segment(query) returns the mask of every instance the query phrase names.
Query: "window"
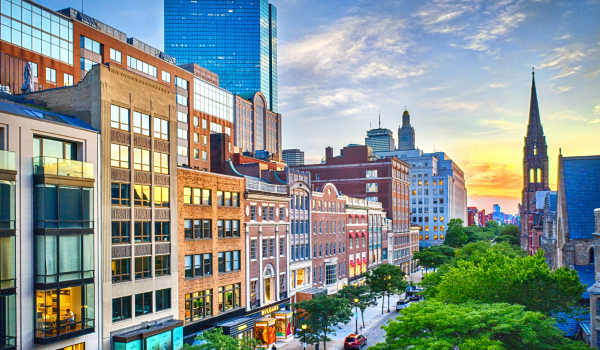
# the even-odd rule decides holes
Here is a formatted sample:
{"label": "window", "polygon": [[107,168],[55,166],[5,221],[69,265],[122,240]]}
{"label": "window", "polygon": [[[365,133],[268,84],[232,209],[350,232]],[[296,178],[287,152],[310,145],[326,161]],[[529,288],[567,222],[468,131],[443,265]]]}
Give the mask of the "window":
{"label": "window", "polygon": [[150,226],[151,222],[149,221],[136,221],[138,222],[134,222],[134,242],[137,243],[150,242],[151,233],[150,232]]}
{"label": "window", "polygon": [[181,156],[187,157],[188,155],[188,147],[186,146],[178,145],[177,148],[177,153],[180,157]]}
{"label": "window", "polygon": [[367,170],[366,173],[366,178],[375,177],[377,177],[377,170]]}
{"label": "window", "polygon": [[85,71],[89,71],[92,69],[93,65],[99,64],[99,63],[86,58],[83,58],[83,56],[80,60],[80,69]]}
{"label": "window", "polygon": [[238,284],[227,285],[219,288],[219,312],[223,312],[231,310],[240,306],[241,294],[241,283],[236,283]]}
{"label": "window", "polygon": [[138,279],[151,278],[151,261],[150,257],[136,257],[135,260],[135,279],[138,280]]}
{"label": "window", "polygon": [[81,48],[85,48],[85,49],[100,55],[102,54],[101,49],[101,44],[96,41],[83,36],[81,36]]}
{"label": "window", "polygon": [[146,293],[136,294],[135,297],[135,313],[136,317],[151,313],[152,313],[152,292],[148,292]]}
{"label": "window", "polygon": [[166,120],[155,117],[154,120],[154,137],[157,138],[169,141],[168,132],[168,121]]}
{"label": "window", "polygon": [[240,271],[240,251],[239,250],[235,251],[219,252],[218,255],[218,271],[221,273],[233,271]]}
{"label": "window", "polygon": [[176,76],[175,79],[175,84],[176,86],[186,90],[188,89],[188,81],[185,80],[181,78]]}
{"label": "window", "polygon": [[276,239],[272,238],[270,239],[269,240],[269,255],[271,258],[275,257],[275,240]]}
{"label": "window", "polygon": [[283,207],[279,207],[279,221],[284,221],[285,219],[285,208]]}
{"label": "window", "polygon": [[[230,204],[234,207],[239,207],[239,193],[233,192],[232,195],[232,204]],[[226,201],[227,203],[227,199],[226,197]]]}
{"label": "window", "polygon": [[204,254],[188,255],[184,257],[185,270],[184,274],[185,278],[192,278],[212,275],[212,253],[206,253]]}
{"label": "window", "polygon": [[170,255],[157,255],[159,256],[155,256],[155,277],[170,275]]}
{"label": "window", "polygon": [[284,255],[285,257],[285,240],[284,238],[280,238],[279,247],[279,256],[283,257]]}
{"label": "window", "polygon": [[131,296],[125,296],[127,297],[117,298],[112,300],[112,321],[115,322],[131,318]]}
{"label": "window", "polygon": [[207,290],[188,294],[185,295],[185,319],[186,323],[196,321],[203,318],[212,316],[212,289]]}
{"label": "window", "polygon": [[127,56],[127,65],[131,68],[154,77],[155,79],[157,76],[157,68],[147,63],[130,56]]}
{"label": "window", "polygon": [[207,205],[211,205],[211,191],[207,189],[192,188],[188,187],[184,187],[184,204]]}
{"label": "window", "polygon": [[197,239],[212,238],[212,220],[208,219],[202,220],[184,220],[184,234],[186,239]]}
{"label": "window", "polygon": [[150,207],[150,186],[146,185],[134,185],[134,206]]}
{"label": "window", "polygon": [[52,69],[53,68],[46,67],[46,80],[47,82],[51,82],[56,84],[56,70]]}
{"label": "window", "polygon": [[179,128],[177,130],[177,137],[180,139],[187,140],[188,138],[188,130],[183,129]]}
{"label": "window", "polygon": [[139,170],[149,172],[150,170],[150,151],[144,149],[134,148],[133,161],[133,167],[135,170]]}
{"label": "window", "polygon": [[376,183],[367,183],[366,186],[366,192],[378,192],[378,184]]}
{"label": "window", "polygon": [[115,183],[111,183],[111,189],[112,205],[123,205],[130,206],[130,184]]}
{"label": "window", "polygon": [[171,290],[169,287],[168,289],[156,290],[155,293],[155,312],[171,308]]}
{"label": "window", "polygon": [[166,187],[155,186],[154,189],[154,199],[155,207],[159,207],[168,208],[169,206],[169,189],[170,188]]}
{"label": "window", "polygon": [[150,117],[149,115],[134,111],[133,114],[133,132],[136,133],[148,136],[150,135]]}
{"label": "window", "polygon": [[113,244],[130,243],[130,221],[112,221],[111,229],[112,241]]}
{"label": "window", "polygon": [[268,241],[267,239],[263,239],[262,242],[262,257],[264,258],[268,258]]}
{"label": "window", "polygon": [[34,77],[38,77],[38,67],[37,63],[30,62],[32,66],[32,76]]}
{"label": "window", "polygon": [[116,283],[123,282],[131,280],[131,276],[130,269],[131,259],[118,259],[116,260],[112,260],[112,283]]}
{"label": "window", "polygon": [[274,216],[275,208],[272,206],[270,206],[269,209],[269,221],[274,221],[274,217],[276,216]]}
{"label": "window", "polygon": [[263,221],[267,221],[268,215],[268,208],[267,206],[263,206],[262,209],[262,219]]}
{"label": "window", "polygon": [[239,222],[239,220],[218,220],[218,237],[240,237]]}
{"label": "window", "polygon": [[114,128],[129,131],[129,110],[115,105],[111,105],[111,127]]}
{"label": "window", "polygon": [[337,282],[337,266],[338,265],[335,264],[331,265],[326,265],[325,267],[325,271],[326,277],[325,284],[328,285],[332,284]]}
{"label": "window", "polygon": [[207,128],[207,120],[203,119],[202,122],[202,127],[205,131]]}
{"label": "window", "polygon": [[73,76],[69,74],[65,73],[64,74],[64,86],[72,86],[74,82]]}
{"label": "window", "polygon": [[170,222],[155,222],[155,241],[157,242],[170,241],[170,234],[169,230]]}
{"label": "window", "polygon": [[111,166],[115,167],[129,169],[129,148],[130,147],[116,144],[111,144]]}
{"label": "window", "polygon": [[188,98],[182,95],[178,94],[176,94],[176,102],[181,105],[186,106],[188,106]]}
{"label": "window", "polygon": [[256,239],[252,239],[250,243],[250,258],[251,260],[255,260],[257,259],[256,252],[257,247],[256,246]]}
{"label": "window", "polygon": [[202,159],[203,161],[207,161],[208,159],[208,155],[207,151],[202,151]]}
{"label": "window", "polygon": [[121,52],[112,48],[110,48],[110,58],[113,62],[114,61],[121,63],[122,61],[122,57]]}
{"label": "window", "polygon": [[195,149],[193,151],[193,155],[194,159],[199,160],[200,156],[199,150]]}
{"label": "window", "polygon": [[250,220],[252,221],[256,221],[256,205],[251,205],[250,208]]}
{"label": "window", "polygon": [[156,173],[169,174],[169,158],[168,154],[156,152],[154,152],[154,172]]}

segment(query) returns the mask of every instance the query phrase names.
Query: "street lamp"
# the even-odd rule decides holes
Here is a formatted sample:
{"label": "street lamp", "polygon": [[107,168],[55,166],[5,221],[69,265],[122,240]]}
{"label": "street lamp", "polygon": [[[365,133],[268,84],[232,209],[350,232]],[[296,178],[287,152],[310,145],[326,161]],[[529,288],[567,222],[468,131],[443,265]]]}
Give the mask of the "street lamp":
{"label": "street lamp", "polygon": [[358,334],[357,322],[358,314],[358,305],[359,299],[357,298],[354,299],[355,307],[355,334]]}
{"label": "street lamp", "polygon": [[[390,295],[388,290],[388,314],[390,311]],[[391,280],[391,276],[387,276],[389,277],[386,279]],[[388,289],[389,291],[389,286],[390,284],[388,281]]]}
{"label": "street lamp", "polygon": [[301,327],[303,331],[303,344],[304,350],[306,350],[306,346],[305,331],[307,329],[307,325],[306,324],[302,324]]}

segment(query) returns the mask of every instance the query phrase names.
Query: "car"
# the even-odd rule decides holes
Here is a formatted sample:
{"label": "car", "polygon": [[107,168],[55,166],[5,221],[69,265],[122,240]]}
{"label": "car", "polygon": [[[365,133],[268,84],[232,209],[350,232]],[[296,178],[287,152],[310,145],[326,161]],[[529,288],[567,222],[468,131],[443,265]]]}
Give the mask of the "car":
{"label": "car", "polygon": [[364,345],[366,348],[367,342],[367,338],[365,337],[361,334],[351,334],[345,338],[344,345],[344,350],[349,349],[361,349]]}
{"label": "car", "polygon": [[407,300],[398,300],[396,304],[396,310],[398,310],[398,311],[403,309],[409,307],[411,303],[410,300],[406,299]]}
{"label": "car", "polygon": [[423,300],[423,297],[421,295],[414,293],[409,297],[409,299],[412,303],[413,301],[417,302]]}

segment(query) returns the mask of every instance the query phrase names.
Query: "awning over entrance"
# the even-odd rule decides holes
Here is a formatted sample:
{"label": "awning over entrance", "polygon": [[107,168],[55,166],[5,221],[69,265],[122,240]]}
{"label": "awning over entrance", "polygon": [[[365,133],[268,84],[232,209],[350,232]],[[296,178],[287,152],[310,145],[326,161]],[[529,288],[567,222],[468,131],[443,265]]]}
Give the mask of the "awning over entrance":
{"label": "awning over entrance", "polygon": [[113,336],[114,350],[135,349],[154,349],[179,350],[183,348],[183,321],[175,320],[170,320],[163,323],[145,328],[122,334]]}

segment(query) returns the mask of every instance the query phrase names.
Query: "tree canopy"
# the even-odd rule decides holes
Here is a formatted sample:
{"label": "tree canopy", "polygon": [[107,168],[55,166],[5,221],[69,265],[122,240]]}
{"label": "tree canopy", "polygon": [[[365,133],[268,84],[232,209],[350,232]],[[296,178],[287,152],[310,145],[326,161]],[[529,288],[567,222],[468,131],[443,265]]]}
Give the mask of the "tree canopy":
{"label": "tree canopy", "polygon": [[413,260],[417,260],[419,265],[426,268],[437,268],[444,264],[448,262],[453,258],[455,254],[454,249],[448,246],[442,245],[438,245],[427,248],[424,248],[419,251],[413,253]]}
{"label": "tree canopy", "polygon": [[[408,285],[404,278],[404,273],[399,266],[388,264],[381,264],[374,269],[367,272],[365,278],[365,282],[370,288],[372,293],[376,295],[388,296],[388,305],[389,303],[389,296],[393,294],[400,293],[407,289]],[[382,303],[382,314],[383,312],[383,301]]]}
{"label": "tree canopy", "polygon": [[520,246],[520,231],[518,226],[510,224],[512,225],[506,225],[501,228],[498,237],[494,241],[500,243],[505,242],[514,246]]}
{"label": "tree canopy", "polygon": [[445,239],[444,244],[451,247],[456,248],[460,247],[468,242],[468,238],[463,229],[463,221],[460,219],[451,219],[447,226],[446,235]]}
{"label": "tree canopy", "polygon": [[442,302],[457,304],[474,300],[486,303],[506,303],[523,305],[527,311],[538,311],[548,316],[555,315],[559,312],[569,312],[574,307],[584,291],[584,287],[581,283],[576,271],[564,268],[553,271],[547,265],[543,255],[543,251],[539,251],[535,256],[517,257],[512,258],[499,251],[489,249],[475,260],[466,261],[460,260],[452,267],[440,274],[436,285],[428,292]]}
{"label": "tree canopy", "polygon": [[245,337],[241,339],[234,338],[228,335],[224,335],[222,332],[222,328],[219,327],[202,332],[198,338],[202,343],[199,345],[184,345],[184,350],[254,350],[258,344],[258,342],[251,338]]}
{"label": "tree canopy", "polygon": [[400,350],[404,349],[417,350],[478,350],[482,349],[495,350],[587,350],[592,349],[583,343],[563,337],[561,331],[553,325],[555,321],[540,313],[528,311],[521,305],[510,305],[505,303],[485,304],[471,301],[463,304],[446,304],[440,301],[428,300],[400,311],[402,316],[382,327],[386,330],[385,342],[379,343],[369,349],[378,350]]}
{"label": "tree canopy", "polygon": [[[324,350],[327,350],[327,341],[331,341],[329,335],[336,335],[335,331],[340,328],[339,323],[346,323],[350,321],[352,314],[349,303],[344,298],[332,297],[322,294],[314,296],[311,300],[303,300],[292,305],[296,309],[299,320],[299,325],[306,324],[308,329],[305,332],[307,344],[316,344],[323,341]],[[301,333],[296,336],[302,336],[305,335]]]}
{"label": "tree canopy", "polygon": [[[368,306],[372,303],[373,299],[375,296],[372,292],[370,287],[366,285],[361,285],[355,286],[349,285],[339,290],[336,296],[342,298],[352,307],[357,306],[361,313],[362,323],[364,328],[364,312]],[[355,303],[354,299],[358,299],[358,303]]]}

